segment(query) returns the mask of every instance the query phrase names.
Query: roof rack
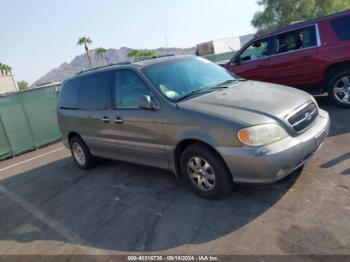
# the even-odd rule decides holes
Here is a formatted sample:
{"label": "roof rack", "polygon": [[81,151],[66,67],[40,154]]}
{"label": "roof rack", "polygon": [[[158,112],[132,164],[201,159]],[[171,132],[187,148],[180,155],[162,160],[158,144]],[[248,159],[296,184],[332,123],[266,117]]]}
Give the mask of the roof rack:
{"label": "roof rack", "polygon": [[143,57],[135,58],[135,62],[148,60],[160,58],[167,57],[171,57],[176,55],[173,53],[169,54],[162,55],[150,56],[145,56]]}
{"label": "roof rack", "polygon": [[87,72],[89,72],[105,68],[117,65],[127,65],[132,63],[127,61],[125,62],[113,63],[107,64],[109,65],[100,66],[92,68],[91,68],[84,70],[81,71],[76,74],[77,75]]}

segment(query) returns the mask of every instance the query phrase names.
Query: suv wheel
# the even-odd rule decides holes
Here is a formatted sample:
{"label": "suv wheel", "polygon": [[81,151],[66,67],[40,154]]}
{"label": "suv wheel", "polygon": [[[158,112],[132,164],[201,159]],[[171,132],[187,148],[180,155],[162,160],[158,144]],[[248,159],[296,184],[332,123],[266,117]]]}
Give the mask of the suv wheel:
{"label": "suv wheel", "polygon": [[350,108],[350,70],[344,70],[335,75],[330,81],[329,83],[328,94],[333,101],[334,102],[338,105],[342,107]]}
{"label": "suv wheel", "polygon": [[232,177],[222,160],[215,151],[204,145],[196,143],[185,149],[181,156],[180,161],[181,172],[183,175],[188,185],[200,196],[210,199],[218,199],[228,194],[232,189],[233,182]]}
{"label": "suv wheel", "polygon": [[71,153],[76,164],[82,169],[88,169],[92,167],[95,163],[95,159],[91,154],[88,148],[82,139],[78,136],[73,136],[75,137],[71,138],[70,143]]}

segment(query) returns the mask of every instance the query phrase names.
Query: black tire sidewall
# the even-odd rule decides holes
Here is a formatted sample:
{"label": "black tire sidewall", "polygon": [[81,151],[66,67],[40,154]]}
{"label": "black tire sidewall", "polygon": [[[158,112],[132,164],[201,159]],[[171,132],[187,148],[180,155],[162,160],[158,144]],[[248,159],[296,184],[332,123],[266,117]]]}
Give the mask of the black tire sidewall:
{"label": "black tire sidewall", "polygon": [[[79,136],[74,136],[76,137],[71,138],[70,143],[70,147],[71,153],[75,163],[82,169],[88,169],[92,167],[94,165],[95,161],[94,157],[91,154],[89,149],[85,143]],[[86,164],[82,165],[79,164],[74,156],[73,151],[73,144],[75,143],[79,144],[82,149],[85,156],[85,163]]]}
{"label": "black tire sidewall", "polygon": [[328,89],[328,95],[335,104],[341,107],[346,108],[350,108],[350,104],[344,104],[337,100],[335,96],[334,95],[334,91],[335,83],[341,78],[345,76],[350,76],[350,69],[349,69],[338,72],[334,77],[333,76],[329,82]]}
{"label": "black tire sidewall", "polygon": [[[216,152],[207,147],[200,144],[194,144],[187,148],[182,154],[180,158],[180,164],[181,172],[186,182],[191,189],[200,196],[205,198],[212,199],[219,199],[223,197],[229,193],[232,189],[233,181],[232,177],[222,159],[218,156]],[[216,180],[214,188],[210,191],[206,191],[202,190],[195,185],[190,177],[188,172],[187,167],[189,161],[193,156],[197,156],[202,158],[206,160],[210,164],[214,171]]]}

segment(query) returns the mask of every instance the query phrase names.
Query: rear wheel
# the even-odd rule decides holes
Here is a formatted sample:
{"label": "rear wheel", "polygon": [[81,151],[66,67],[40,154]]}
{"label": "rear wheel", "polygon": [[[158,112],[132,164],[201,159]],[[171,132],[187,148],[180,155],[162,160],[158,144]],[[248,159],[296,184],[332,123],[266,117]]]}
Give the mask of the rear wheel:
{"label": "rear wheel", "polygon": [[330,80],[328,90],[328,94],[332,101],[339,106],[343,107],[350,108],[350,70],[348,69],[349,70],[344,70],[338,73]]}
{"label": "rear wheel", "polygon": [[83,140],[78,136],[74,136],[70,141],[70,145],[71,151],[72,156],[75,161],[76,164],[82,169],[88,169],[95,165],[95,158],[91,155],[90,151]]}
{"label": "rear wheel", "polygon": [[187,183],[191,188],[195,192],[202,197],[210,199],[219,199],[226,195],[232,190],[233,182],[232,177],[223,161],[214,150],[200,143],[196,143],[185,149],[181,156],[180,161],[181,172],[183,175]]}

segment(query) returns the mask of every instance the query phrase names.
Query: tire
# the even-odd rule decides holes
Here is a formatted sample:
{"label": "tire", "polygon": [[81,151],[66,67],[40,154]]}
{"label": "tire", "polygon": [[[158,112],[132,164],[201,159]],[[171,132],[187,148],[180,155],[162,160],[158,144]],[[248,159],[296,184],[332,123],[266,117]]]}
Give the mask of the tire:
{"label": "tire", "polygon": [[[180,164],[181,172],[186,182],[195,193],[202,197],[209,199],[219,199],[225,196],[232,191],[233,183],[232,177],[225,164],[216,152],[209,147],[199,143],[195,143],[185,149],[180,158]],[[196,171],[194,167],[197,167],[200,166]]]}
{"label": "tire", "polygon": [[[341,107],[348,108],[350,108],[350,69],[346,69],[346,70],[341,71],[334,75],[329,82],[328,87],[328,95],[335,104]],[[337,92],[335,88],[342,88],[344,91]],[[341,98],[345,99],[344,98],[348,97],[347,102],[343,101],[342,103]],[[344,82],[344,79],[348,79],[346,80]]]}
{"label": "tire", "polygon": [[95,157],[91,155],[89,148],[87,146],[83,140],[78,136],[74,136],[74,137],[70,139],[70,147],[72,156],[75,162],[78,166],[80,168],[85,170],[90,168],[94,166],[95,164]]}

